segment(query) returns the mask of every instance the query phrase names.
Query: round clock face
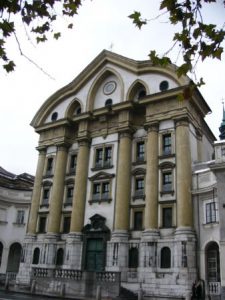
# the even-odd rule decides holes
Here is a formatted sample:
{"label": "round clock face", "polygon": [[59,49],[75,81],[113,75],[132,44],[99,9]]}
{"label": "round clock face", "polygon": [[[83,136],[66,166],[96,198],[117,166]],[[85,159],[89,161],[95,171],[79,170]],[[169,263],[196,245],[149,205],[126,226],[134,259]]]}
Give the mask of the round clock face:
{"label": "round clock face", "polygon": [[103,88],[103,93],[106,95],[112,94],[114,92],[116,88],[116,82],[114,81],[110,81],[106,83]]}

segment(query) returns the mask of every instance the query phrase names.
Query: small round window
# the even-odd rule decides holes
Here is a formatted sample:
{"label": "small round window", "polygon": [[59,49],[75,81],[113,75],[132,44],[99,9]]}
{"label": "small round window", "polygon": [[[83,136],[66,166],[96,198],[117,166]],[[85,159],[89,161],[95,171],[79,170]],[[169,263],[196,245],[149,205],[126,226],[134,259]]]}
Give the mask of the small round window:
{"label": "small round window", "polygon": [[56,112],[54,112],[51,117],[52,122],[53,121],[56,121],[58,118],[58,113]]}
{"label": "small round window", "polygon": [[161,82],[159,86],[160,90],[160,91],[164,91],[168,90],[169,86],[169,82],[165,80]]}
{"label": "small round window", "polygon": [[105,95],[109,95],[113,93],[115,91],[116,87],[116,82],[114,81],[110,81],[106,83],[103,87],[103,92]]}

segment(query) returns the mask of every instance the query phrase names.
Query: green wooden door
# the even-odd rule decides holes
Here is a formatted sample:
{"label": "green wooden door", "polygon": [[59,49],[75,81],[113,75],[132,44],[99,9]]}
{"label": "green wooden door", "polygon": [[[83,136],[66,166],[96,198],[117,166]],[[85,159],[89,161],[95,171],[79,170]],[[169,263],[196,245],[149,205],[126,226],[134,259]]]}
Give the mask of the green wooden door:
{"label": "green wooden door", "polygon": [[89,239],[87,240],[86,255],[86,270],[89,271],[100,271],[104,270],[104,248],[103,239]]}

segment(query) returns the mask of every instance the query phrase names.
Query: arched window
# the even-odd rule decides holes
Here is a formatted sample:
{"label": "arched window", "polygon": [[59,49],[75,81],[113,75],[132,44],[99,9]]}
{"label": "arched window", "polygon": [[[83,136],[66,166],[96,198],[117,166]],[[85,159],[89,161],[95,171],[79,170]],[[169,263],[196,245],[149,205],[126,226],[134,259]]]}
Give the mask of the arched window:
{"label": "arched window", "polygon": [[171,266],[171,252],[169,247],[163,247],[161,250],[161,268],[170,268]]}
{"label": "arched window", "polygon": [[60,266],[63,265],[64,251],[62,248],[60,248],[57,250],[56,259],[56,265]]}
{"label": "arched window", "polygon": [[51,117],[52,122],[53,121],[56,121],[58,118],[58,113],[56,112],[54,112]]}
{"label": "arched window", "polygon": [[112,99],[110,98],[106,100],[105,103],[106,108],[107,107],[112,105],[113,103]]}
{"label": "arched window", "polygon": [[138,249],[137,247],[133,247],[129,249],[129,268],[137,268],[138,266]]}
{"label": "arched window", "polygon": [[7,267],[7,272],[13,272],[17,273],[19,269],[20,259],[21,261],[22,246],[18,243],[13,243],[10,247],[9,251]]}
{"label": "arched window", "polygon": [[140,90],[139,94],[138,95],[138,99],[140,99],[146,96],[146,90],[144,89],[145,90]]}
{"label": "arched window", "polygon": [[40,253],[40,249],[39,248],[35,248],[33,254],[33,259],[32,264],[38,264],[39,262]]}

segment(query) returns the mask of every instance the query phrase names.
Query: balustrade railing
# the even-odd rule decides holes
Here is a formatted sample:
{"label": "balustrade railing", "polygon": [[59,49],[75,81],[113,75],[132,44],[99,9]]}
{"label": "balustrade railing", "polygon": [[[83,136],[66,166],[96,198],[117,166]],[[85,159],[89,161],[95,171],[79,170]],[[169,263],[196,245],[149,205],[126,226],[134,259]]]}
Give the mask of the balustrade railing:
{"label": "balustrade railing", "polygon": [[208,285],[208,291],[209,295],[220,295],[221,291],[220,292],[221,288],[221,283],[219,282],[209,282]]}

